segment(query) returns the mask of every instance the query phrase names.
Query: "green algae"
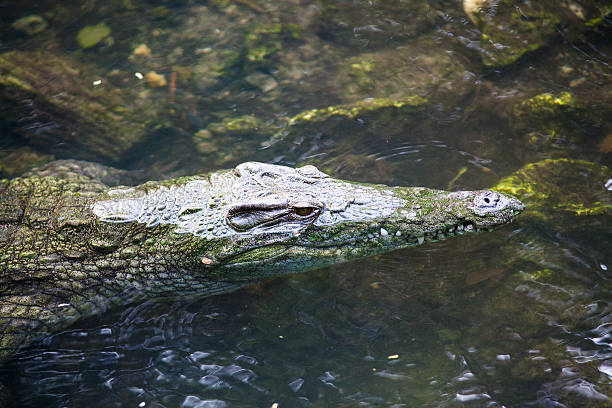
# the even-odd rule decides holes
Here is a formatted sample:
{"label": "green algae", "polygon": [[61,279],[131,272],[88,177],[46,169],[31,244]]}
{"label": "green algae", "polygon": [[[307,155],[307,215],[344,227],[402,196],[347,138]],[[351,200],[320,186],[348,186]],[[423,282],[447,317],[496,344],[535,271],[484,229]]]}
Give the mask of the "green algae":
{"label": "green algae", "polygon": [[494,67],[499,67],[512,64],[526,53],[534,51],[546,45],[556,32],[556,26],[562,21],[556,9],[551,9],[545,4],[536,3],[530,4],[522,4],[518,7],[515,0],[503,0],[495,5],[494,12],[488,12],[483,8],[467,11],[470,18],[481,31],[480,47],[478,50],[484,65]]}
{"label": "green algae", "polygon": [[12,28],[16,30],[24,33],[28,35],[28,36],[32,36],[42,32],[48,27],[48,23],[40,16],[35,14],[23,17],[17,20],[12,24]]}
{"label": "green algae", "polygon": [[80,46],[85,49],[90,48],[96,45],[105,38],[111,34],[111,29],[107,26],[105,22],[101,22],[95,25],[87,25],[78,32],[77,36],[77,40]]}
{"label": "green algae", "polygon": [[607,214],[612,214],[612,199],[608,191],[604,186],[608,179],[612,177],[612,173],[608,167],[587,161],[562,158],[558,159],[548,159],[529,164],[511,175],[501,180],[493,189],[517,197],[527,205],[526,213],[544,219],[550,219],[556,213],[563,213],[579,217],[584,216]]}
{"label": "green algae", "polygon": [[[585,135],[584,128],[600,122],[603,118],[609,114],[609,108],[604,104],[585,104],[572,93],[565,91],[554,94],[549,92],[536,95],[518,103],[512,107],[511,118],[511,125],[515,131],[524,135],[524,140],[529,148],[537,150],[566,150],[576,144],[595,143],[595,139],[583,141]],[[584,124],[584,126],[576,126],[576,124]]]}
{"label": "green algae", "polygon": [[288,126],[294,126],[298,124],[309,122],[320,122],[335,116],[340,116],[352,119],[364,113],[378,110],[384,108],[418,107],[427,103],[428,100],[418,95],[412,95],[403,100],[394,100],[383,98],[371,98],[356,102],[355,104],[330,106],[325,108],[313,109],[302,112],[290,118],[288,122]]}
{"label": "green algae", "polygon": [[[8,106],[15,106],[15,111],[7,109],[0,116],[11,130],[28,143],[29,147],[52,154],[91,160],[116,162],[120,156],[145,136],[145,129],[157,120],[157,113],[163,105],[163,101],[135,97],[133,91],[116,87],[108,80],[94,86],[92,79],[100,78],[99,68],[94,65],[81,62],[74,57],[60,56],[44,51],[11,51],[0,55],[0,98]],[[53,132],[41,133],[36,131],[37,126],[24,126],[23,116],[31,116],[52,126]],[[22,101],[33,101],[31,113],[18,107],[23,105]]]}
{"label": "green algae", "polygon": [[291,39],[295,40],[300,38],[300,30],[299,26],[289,23],[273,23],[271,24],[262,24],[253,26],[244,38],[244,48],[246,63],[252,67],[267,67],[275,64],[277,59],[278,53],[282,51],[284,41]]}
{"label": "green algae", "polygon": [[428,99],[435,97],[447,104],[451,104],[473,90],[471,81],[465,81],[466,69],[459,58],[435,46],[435,39],[431,36],[421,36],[416,44],[372,52],[365,52],[341,62],[337,73],[334,78],[334,83],[345,101],[350,102],[357,101],[367,98],[383,98],[402,101],[415,95]]}
{"label": "green algae", "polygon": [[27,147],[23,147],[10,151],[4,151],[0,150],[0,177],[16,177],[35,167],[37,167],[47,163],[54,159],[54,155],[46,155]]}
{"label": "green algae", "polygon": [[578,103],[576,98],[569,92],[562,92],[557,95],[550,93],[545,93],[537,95],[522,102],[515,106],[514,111],[515,116],[520,117],[527,115],[557,115],[567,108],[577,108],[580,106]]}
{"label": "green algae", "polygon": [[212,123],[207,126],[207,130],[216,134],[225,134],[233,132],[240,132],[244,133],[249,132],[259,132],[267,127],[260,119],[252,115],[244,115],[237,117],[228,117],[219,122]]}

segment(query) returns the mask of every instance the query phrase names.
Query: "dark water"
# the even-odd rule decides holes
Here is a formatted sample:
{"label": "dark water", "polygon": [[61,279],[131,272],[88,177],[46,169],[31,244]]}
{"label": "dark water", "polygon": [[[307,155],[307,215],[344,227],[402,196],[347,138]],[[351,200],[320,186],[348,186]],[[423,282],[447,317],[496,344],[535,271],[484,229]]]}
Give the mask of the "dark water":
{"label": "dark water", "polygon": [[[2,94],[2,176],[16,176],[16,162],[43,162],[54,158],[84,158],[134,170],[142,177],[166,177],[231,166],[247,159],[292,165],[310,162],[336,177],[395,185],[418,185],[457,190],[489,187],[526,164],[549,158],[580,159],[611,166],[612,62],[611,24],[604,5],[572,2],[556,11],[560,19],[544,37],[541,48],[509,64],[486,65],[492,51],[479,42],[484,27],[474,25],[457,1],[341,2],[190,1],[132,2],[0,2],[2,51],[43,52],[35,58],[66,58],[93,82],[98,79],[125,94],[126,108],[140,104],[156,115],[147,120],[144,134],[123,150],[107,154],[93,142],[71,139],[60,117],[15,108],[6,92]],[[22,407],[546,407],[612,407],[612,234],[610,211],[585,217],[544,207],[542,216],[526,215],[495,232],[426,245],[305,274],[275,279],[230,294],[202,299],[155,299],[80,322],[20,353],[0,370]],[[428,101],[415,107],[386,107],[287,125],[300,112],[332,106],[354,106],[368,97],[402,102],[416,94]],[[556,97],[570,91],[580,105],[538,111],[526,118],[517,113],[521,103],[546,92]],[[84,25],[105,22],[113,31],[96,45],[84,50],[75,38]],[[36,13],[49,24],[41,33],[29,35],[10,27],[17,19]],[[260,122],[244,130],[220,130],[210,125],[246,115]],[[156,89],[134,75],[154,71],[164,75],[168,83]],[[513,2],[525,22],[538,21],[529,2]],[[568,180],[557,185],[558,192],[584,191],[585,185]],[[146,42],[152,56],[134,56],[134,49]],[[584,22],[603,15],[595,27]],[[548,181],[544,172],[534,185]],[[63,75],[53,71],[47,81]]]}

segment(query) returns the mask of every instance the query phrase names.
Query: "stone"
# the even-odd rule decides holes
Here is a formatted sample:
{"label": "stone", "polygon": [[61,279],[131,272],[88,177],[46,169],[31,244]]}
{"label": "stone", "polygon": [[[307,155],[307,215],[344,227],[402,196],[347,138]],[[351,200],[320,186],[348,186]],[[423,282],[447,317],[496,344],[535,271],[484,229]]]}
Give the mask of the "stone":
{"label": "stone", "polygon": [[95,25],[87,25],[82,29],[81,29],[77,35],[77,40],[80,46],[85,49],[90,48],[96,45],[105,38],[109,36],[112,30],[103,22]]}

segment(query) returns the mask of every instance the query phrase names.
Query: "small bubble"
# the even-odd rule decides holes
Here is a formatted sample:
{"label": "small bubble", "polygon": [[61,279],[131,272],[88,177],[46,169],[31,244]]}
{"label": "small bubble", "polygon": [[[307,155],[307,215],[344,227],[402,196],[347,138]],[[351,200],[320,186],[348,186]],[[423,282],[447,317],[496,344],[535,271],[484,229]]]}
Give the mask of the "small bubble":
{"label": "small bubble", "polygon": [[607,271],[608,269],[607,265],[606,265],[602,263],[600,263],[600,267],[603,271]]}

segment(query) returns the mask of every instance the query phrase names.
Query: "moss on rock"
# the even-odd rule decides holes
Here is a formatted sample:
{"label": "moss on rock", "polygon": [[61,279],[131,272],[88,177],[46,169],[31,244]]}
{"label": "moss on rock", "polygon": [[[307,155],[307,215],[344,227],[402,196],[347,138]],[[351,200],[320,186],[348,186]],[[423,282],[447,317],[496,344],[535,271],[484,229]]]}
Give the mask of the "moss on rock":
{"label": "moss on rock", "polygon": [[564,27],[565,36],[573,36],[598,26],[610,14],[612,7],[608,0],[559,2],[555,1],[548,1],[530,2],[522,0],[502,0],[498,1],[484,0],[463,0],[463,7],[466,14],[481,33],[480,45],[477,49],[484,65],[494,67],[506,66],[513,63],[527,53],[544,47],[557,35],[559,25]]}
{"label": "moss on rock", "polygon": [[103,21],[98,24],[94,25],[87,25],[78,32],[77,36],[77,40],[81,48],[90,48],[96,45],[105,38],[110,35],[111,29]]}
{"label": "moss on rock", "polygon": [[[511,118],[511,125],[516,132],[524,135],[527,146],[535,150],[566,149],[577,144],[591,143],[595,145],[596,140],[583,140],[585,133],[584,129],[598,123],[607,116],[610,110],[605,104],[591,105],[585,105],[573,94],[569,92],[561,92],[557,94],[549,93],[538,94],[515,105],[512,109]],[[582,124],[580,127],[575,124]]]}
{"label": "moss on rock", "polygon": [[562,213],[578,216],[612,214],[612,196],[605,186],[612,174],[608,167],[587,161],[563,158],[559,159],[548,159],[529,164],[511,175],[501,180],[493,189],[517,197],[527,205],[525,214],[530,214],[542,219],[548,219],[555,214]]}
{"label": "moss on rock", "polygon": [[[160,109],[164,106],[163,101],[136,97],[129,89],[119,89],[106,80],[96,67],[66,56],[58,56],[49,52],[37,51],[33,52],[11,51],[0,55],[0,100],[9,108],[0,114],[6,129],[15,134],[31,147],[58,156],[109,162],[117,162],[121,155],[144,137],[146,129],[155,119]],[[94,84],[98,79],[100,83]]]}
{"label": "moss on rock", "polygon": [[275,64],[277,54],[283,49],[283,41],[290,39],[298,39],[300,36],[299,27],[294,24],[288,24],[274,23],[270,24],[254,25],[246,35],[244,41],[245,55],[246,63],[253,67],[265,67]]}
{"label": "moss on rock", "polygon": [[434,45],[435,38],[423,36],[419,41],[403,47],[360,54],[344,61],[333,81],[346,101],[361,100],[365,98],[384,98],[396,100],[404,100],[414,95],[418,95],[424,98],[437,100],[449,106],[454,106],[457,101],[473,90],[474,83],[463,64],[457,57]]}
{"label": "moss on rock", "polygon": [[49,155],[41,154],[28,147],[23,147],[10,151],[0,151],[0,178],[14,178],[35,167],[40,166],[54,160],[54,155]]}

